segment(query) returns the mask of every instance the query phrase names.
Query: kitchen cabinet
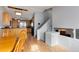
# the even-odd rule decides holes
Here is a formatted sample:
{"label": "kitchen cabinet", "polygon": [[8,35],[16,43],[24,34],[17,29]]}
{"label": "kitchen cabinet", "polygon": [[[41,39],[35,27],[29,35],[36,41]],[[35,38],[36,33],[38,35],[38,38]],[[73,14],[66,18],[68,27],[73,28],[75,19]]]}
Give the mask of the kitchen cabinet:
{"label": "kitchen cabinet", "polygon": [[53,32],[50,31],[49,32],[45,32],[45,43],[46,43],[50,46],[52,46],[58,44],[59,36],[59,32],[55,32],[51,31]]}
{"label": "kitchen cabinet", "polygon": [[10,25],[10,21],[11,19],[10,14],[6,11],[4,11],[3,14],[3,25],[6,26]]}

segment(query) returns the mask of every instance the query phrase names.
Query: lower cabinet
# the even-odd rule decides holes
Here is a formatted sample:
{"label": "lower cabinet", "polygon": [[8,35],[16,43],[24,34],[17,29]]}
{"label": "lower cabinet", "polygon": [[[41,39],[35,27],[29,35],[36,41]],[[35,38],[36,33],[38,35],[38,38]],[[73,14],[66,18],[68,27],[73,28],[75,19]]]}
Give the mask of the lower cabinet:
{"label": "lower cabinet", "polygon": [[46,35],[45,38],[45,43],[46,43],[50,46],[52,46],[58,44],[59,36],[59,32],[46,32],[45,35]]}

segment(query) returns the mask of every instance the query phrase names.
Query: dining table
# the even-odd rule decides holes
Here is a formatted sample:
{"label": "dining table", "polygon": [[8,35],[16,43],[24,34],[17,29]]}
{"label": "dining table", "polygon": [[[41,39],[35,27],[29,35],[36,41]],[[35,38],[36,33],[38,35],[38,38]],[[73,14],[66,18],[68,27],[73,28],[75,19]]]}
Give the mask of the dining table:
{"label": "dining table", "polygon": [[16,44],[16,40],[17,42],[16,37],[1,37],[0,40],[0,52],[13,52],[14,48]]}
{"label": "dining table", "polygon": [[21,33],[19,32],[25,31],[25,34],[27,29],[25,28],[26,29],[22,28],[15,28],[13,29],[4,29],[0,30],[0,52],[14,52],[14,51],[16,47],[16,45],[18,41],[19,36]]}

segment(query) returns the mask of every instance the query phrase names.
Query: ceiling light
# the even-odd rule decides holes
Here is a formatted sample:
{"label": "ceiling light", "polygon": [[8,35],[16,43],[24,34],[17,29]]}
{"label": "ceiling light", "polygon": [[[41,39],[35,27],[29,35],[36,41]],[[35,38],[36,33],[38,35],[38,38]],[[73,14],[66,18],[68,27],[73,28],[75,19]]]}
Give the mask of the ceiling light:
{"label": "ceiling light", "polygon": [[21,13],[20,12],[16,12],[16,15],[21,15]]}

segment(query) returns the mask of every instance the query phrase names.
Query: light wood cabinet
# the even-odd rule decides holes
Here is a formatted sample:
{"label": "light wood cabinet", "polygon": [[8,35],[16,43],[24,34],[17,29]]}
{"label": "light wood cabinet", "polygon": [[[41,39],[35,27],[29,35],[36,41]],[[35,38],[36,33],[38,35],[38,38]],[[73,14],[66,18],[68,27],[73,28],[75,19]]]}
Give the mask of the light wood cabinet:
{"label": "light wood cabinet", "polygon": [[12,28],[18,28],[19,27],[19,23],[17,19],[12,19],[11,24]]}
{"label": "light wood cabinet", "polygon": [[10,25],[10,21],[11,19],[10,14],[6,11],[4,11],[3,14],[3,25],[5,26]]}

